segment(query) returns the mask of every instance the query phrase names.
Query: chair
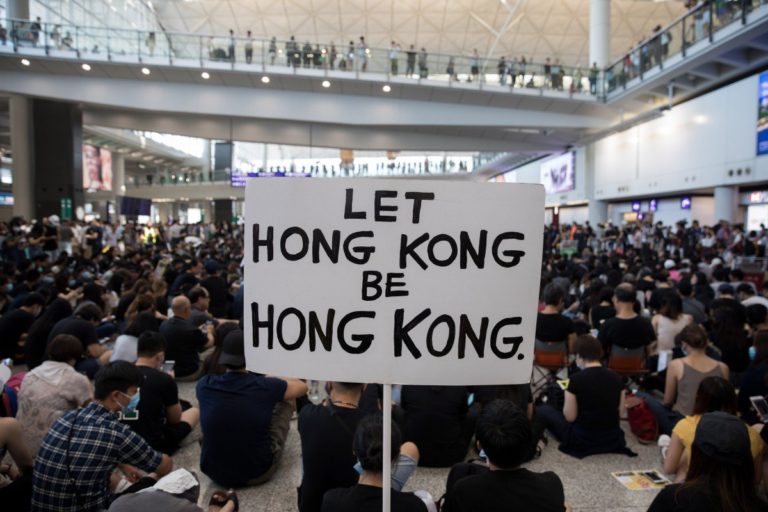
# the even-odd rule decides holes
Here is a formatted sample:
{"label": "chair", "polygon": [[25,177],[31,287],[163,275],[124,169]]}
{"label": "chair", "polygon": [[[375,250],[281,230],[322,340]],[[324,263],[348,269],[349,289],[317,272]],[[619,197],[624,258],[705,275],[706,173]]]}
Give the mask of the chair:
{"label": "chair", "polygon": [[644,347],[636,348],[626,348],[615,345],[611,347],[608,364],[608,368],[625,377],[634,377],[647,374],[649,371],[646,367],[646,351]]}
{"label": "chair", "polygon": [[545,387],[548,382],[556,380],[558,372],[568,367],[568,350],[566,341],[560,342],[546,342],[536,339],[534,350],[534,377],[532,383],[532,391],[535,396],[538,391]]}

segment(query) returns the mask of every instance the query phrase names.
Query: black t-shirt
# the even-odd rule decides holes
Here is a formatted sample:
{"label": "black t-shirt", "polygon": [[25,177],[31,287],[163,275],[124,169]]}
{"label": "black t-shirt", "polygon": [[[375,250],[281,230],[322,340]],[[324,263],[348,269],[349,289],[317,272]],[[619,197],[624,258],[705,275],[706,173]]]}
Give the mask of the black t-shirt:
{"label": "black t-shirt", "polygon": [[[131,304],[136,298],[136,294],[132,292],[128,292],[120,297],[116,308],[114,313],[116,321],[120,322],[124,320],[127,311]],[[165,311],[161,311],[161,313],[165,314]]]}
{"label": "black t-shirt", "polygon": [[[674,484],[668,486],[661,490],[649,507],[648,512],[720,512],[722,508],[719,497],[712,493],[707,485],[703,485],[694,487],[680,484]],[[768,504],[761,501],[757,501],[744,510],[755,511],[755,512],[768,510]]]}
{"label": "black t-shirt", "polygon": [[611,305],[604,306],[602,305],[597,305],[592,307],[590,313],[591,325],[596,329],[600,329],[604,321],[614,317],[616,313],[615,308]]}
{"label": "black t-shirt", "polygon": [[560,479],[554,472],[537,473],[524,469],[490,471],[484,474],[466,477],[458,481],[447,498],[444,509],[448,512],[507,512],[513,510],[517,512],[563,512],[565,508],[564,488]]}
{"label": "black t-shirt", "polygon": [[734,315],[736,315],[736,320],[739,325],[743,325],[747,322],[746,313],[746,308],[739,302],[735,299],[725,297],[727,298],[719,298],[712,301],[709,306],[711,313],[714,314],[718,308],[726,308],[731,309]]}
{"label": "black t-shirt", "polygon": [[209,312],[216,318],[226,318],[229,299],[229,295],[225,281],[220,276],[210,276],[201,282],[200,285],[206,289],[210,295]]}
{"label": "black t-shirt", "polygon": [[466,454],[469,438],[465,428],[467,411],[468,388],[461,386],[423,386],[407,385],[402,387],[401,406],[406,413],[403,436],[405,441],[412,441],[418,446],[420,454],[419,465],[430,467],[447,467],[462,460]]}
{"label": "black t-shirt", "polygon": [[141,436],[155,449],[162,450],[164,437],[163,427],[166,423],[167,413],[167,408],[178,403],[178,388],[173,378],[169,375],[156,369],[144,366],[136,366],[143,375],[144,379],[140,387],[140,400],[137,409],[139,413],[137,420],[123,420],[124,423]]}
{"label": "black t-shirt", "polygon": [[300,512],[320,512],[324,495],[329,489],[354,486],[359,476],[353,467],[357,461],[352,449],[354,433],[360,420],[365,416],[361,410],[333,406],[311,405],[302,407],[298,420],[298,428],[301,439],[301,451],[303,474],[300,490],[299,507]]}
{"label": "black t-shirt", "polygon": [[71,335],[79,339],[83,347],[83,353],[85,354],[89,345],[95,344],[99,343],[96,327],[92,322],[77,317],[72,316],[58,321],[49,334],[47,343],[49,344],[56,335],[63,334]]}
{"label": "black t-shirt", "polygon": [[[321,512],[380,512],[382,508],[382,492],[381,488],[364,485],[357,485],[346,489],[334,489],[327,492],[323,499]],[[429,510],[421,499],[412,494],[399,492],[391,490],[391,512],[425,512]]]}
{"label": "black t-shirt", "polygon": [[655,332],[650,321],[640,316],[636,316],[630,319],[624,319],[615,317],[605,321],[599,331],[598,337],[604,347],[609,347],[614,345],[630,349],[644,347],[652,343],[656,338]]}
{"label": "black t-shirt", "polygon": [[3,316],[0,320],[0,359],[9,358],[13,358],[20,350],[18,343],[22,335],[27,333],[35,319],[33,315],[21,309],[16,309]]}
{"label": "black t-shirt", "polygon": [[602,431],[619,428],[619,407],[621,392],[623,388],[621,377],[610,369],[599,367],[590,367],[574,374],[570,379],[568,391],[577,396],[578,412],[576,424],[587,430]]}
{"label": "black t-shirt", "polygon": [[198,284],[199,282],[198,278],[193,274],[189,272],[184,272],[177,277],[173,282],[169,290],[169,296],[175,296],[180,293],[182,288],[186,285],[194,286]]}
{"label": "black t-shirt", "polygon": [[176,317],[172,317],[161,324],[159,332],[164,335],[166,344],[166,359],[175,361],[174,370],[176,377],[185,377],[196,372],[200,364],[199,353],[205,346],[207,342],[207,336],[199,329],[193,326],[190,321]]}
{"label": "black t-shirt", "polygon": [[575,328],[572,320],[560,314],[548,314],[538,313],[536,329],[536,339],[546,342],[563,342],[567,341],[569,335],[575,333]]}

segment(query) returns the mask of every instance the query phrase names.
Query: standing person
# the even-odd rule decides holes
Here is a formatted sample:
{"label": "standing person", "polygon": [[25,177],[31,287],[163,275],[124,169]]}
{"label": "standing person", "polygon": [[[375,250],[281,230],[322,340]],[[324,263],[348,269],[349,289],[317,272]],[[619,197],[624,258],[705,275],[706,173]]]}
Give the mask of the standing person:
{"label": "standing person", "polygon": [[357,54],[361,69],[363,72],[367,72],[368,54],[368,48],[364,38],[364,36],[360,36],[359,42],[357,46]]}
{"label": "standing person", "polygon": [[247,32],[247,38],[245,44],[245,59],[247,64],[251,64],[253,55],[253,39],[252,34],[249,29]]}
{"label": "standing person", "polygon": [[391,41],[390,49],[389,51],[390,71],[391,75],[396,76],[398,73],[398,59],[400,50],[399,45],[396,44],[395,41]]}
{"label": "standing person", "polygon": [[418,56],[419,78],[424,79],[428,78],[427,52],[423,46],[420,51]]}
{"label": "standing person", "polygon": [[234,32],[231,28],[229,31],[228,59],[233,63],[235,62],[235,39]]}
{"label": "standing person", "polygon": [[7,41],[8,35],[7,30],[4,26],[0,25],[0,45],[1,43],[3,47],[7,45]]}
{"label": "standing person", "polygon": [[303,62],[303,68],[310,68],[312,64],[313,58],[313,52],[312,47],[309,41],[306,41],[302,48],[302,53],[301,51]]}
{"label": "standing person", "polygon": [[268,377],[248,372],[245,367],[244,341],[242,331],[233,331],[225,337],[219,362],[227,368],[225,375],[206,375],[197,382],[196,392],[200,408],[200,422],[203,434],[200,464],[201,470],[218,484],[230,487],[257,485],[267,482],[273,475],[281,458],[290,426],[292,408],[288,401],[307,394],[307,385],[300,380]]}
{"label": "standing person", "polygon": [[560,512],[571,510],[565,502],[563,483],[554,472],[536,473],[520,466],[532,459],[534,442],[530,422],[522,410],[513,403],[505,400],[495,400],[483,408],[477,423],[476,434],[478,449],[483,450],[487,458],[488,471],[465,477],[457,481],[447,494],[444,510],[448,512],[506,512],[510,510],[522,510],[542,512]]}
{"label": "standing person", "polygon": [[31,23],[30,28],[31,33],[34,46],[37,46],[39,42],[40,33],[42,30],[42,25],[41,18],[37,17],[35,21]]}
{"label": "standing person", "polygon": [[[383,419],[381,415],[370,415],[362,420],[358,425],[354,435],[353,452],[362,467],[362,473],[356,485],[345,489],[341,488],[333,489],[325,493],[320,511],[325,512],[376,512],[382,509],[383,469],[384,456],[389,456],[394,468],[400,455],[401,441],[399,429],[395,423],[391,427],[391,450],[389,454],[383,454]],[[392,512],[427,512],[427,506],[419,497],[392,489],[390,499]]]}
{"label": "standing person", "polygon": [[455,79],[457,80],[456,76],[455,65],[455,60],[453,56],[452,55],[449,59],[446,70],[446,73],[448,76],[449,81],[453,81]]}
{"label": "standing person", "polygon": [[71,225],[71,221],[67,220],[62,221],[58,231],[59,239],[59,244],[61,251],[66,253],[69,257],[73,255],[73,245],[74,233]]}
{"label": "standing person", "polygon": [[59,232],[58,228],[59,218],[56,214],[42,219],[43,233],[43,240],[42,249],[49,257],[49,262],[54,262],[58,258],[59,248],[58,242],[59,236]]}
{"label": "standing person", "polygon": [[268,53],[270,60],[270,65],[274,65],[277,53],[277,47],[276,38],[277,37],[273,36],[270,41],[268,48]]}
{"label": "standing person", "polygon": [[406,58],[406,76],[410,78],[414,73],[417,53],[412,43],[406,53],[407,60]]}
{"label": "standing person", "polygon": [[160,327],[160,333],[165,337],[166,345],[166,355],[169,360],[175,361],[174,370],[176,379],[183,382],[196,381],[202,373],[202,365],[200,359],[200,352],[212,346],[214,341],[214,326],[206,323],[206,333],[194,326],[190,318],[192,313],[190,300],[184,296],[178,296],[173,299],[171,306],[174,316],[163,322]]}
{"label": "standing person", "polygon": [[55,422],[43,440],[34,468],[32,510],[38,512],[94,512],[106,509],[110,499],[109,483],[111,474],[118,464],[128,464],[148,473],[152,472],[161,477],[169,473],[174,465],[171,458],[156,451],[143,439],[118,420],[118,413],[126,414],[134,412],[140,400],[139,388],[142,383],[142,375],[136,367],[124,361],[119,361],[106,366],[96,375],[94,396],[95,401],[84,408],[67,412]]}
{"label": "standing person", "polygon": [[525,56],[524,57],[523,55],[519,61],[519,74],[521,83],[521,87],[525,87],[526,86],[525,79],[527,63]]}
{"label": "standing person", "polygon": [[330,57],[329,62],[330,66],[329,66],[331,70],[334,70],[338,56],[338,51],[336,47],[334,42],[331,42],[330,51]]}
{"label": "standing person", "polygon": [[599,341],[591,335],[582,335],[574,342],[575,363],[581,370],[572,375],[565,393],[564,405],[562,412],[547,404],[540,406],[536,409],[535,418],[561,442],[559,450],[579,458],[599,453],[618,453],[633,454],[627,449],[624,433],[619,424],[624,398],[623,383],[621,377],[613,371],[602,366],[603,351]]}
{"label": "standing person", "polygon": [[154,54],[156,43],[156,37],[155,32],[149,32],[149,33],[146,40],[146,45],[149,52],[149,56],[153,58]]}
{"label": "standing person", "polygon": [[507,63],[506,59],[503,55],[499,61],[497,65],[497,70],[499,78],[499,82],[502,86],[506,85],[507,73]]}
{"label": "standing person", "polygon": [[589,71],[590,94],[594,95],[597,94],[597,83],[599,72],[596,61],[593,64]]}
{"label": "standing person", "polygon": [[475,48],[470,58],[470,77],[467,82],[469,82],[478,80],[480,66],[478,50]]}

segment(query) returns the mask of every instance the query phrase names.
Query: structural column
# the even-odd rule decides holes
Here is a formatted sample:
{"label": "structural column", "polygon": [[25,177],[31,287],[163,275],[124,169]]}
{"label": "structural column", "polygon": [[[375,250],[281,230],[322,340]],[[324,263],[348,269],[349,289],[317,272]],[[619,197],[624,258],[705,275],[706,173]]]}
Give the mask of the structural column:
{"label": "structural column", "polygon": [[734,186],[719,186],[714,188],[715,212],[715,221],[725,220],[730,223],[736,222],[737,218],[738,200],[738,188]]}
{"label": "structural column", "polygon": [[11,96],[10,101],[10,136],[13,159],[12,170],[13,183],[12,188],[14,199],[13,216],[21,216],[27,219],[32,219],[34,212],[34,181],[32,157],[32,138],[31,101],[27,98],[20,96]]}
{"label": "structural column", "polygon": [[610,53],[610,0],[590,0],[590,19],[589,42],[589,66],[591,67],[593,63],[597,63],[598,67],[603,68],[609,63]]}
{"label": "structural column", "polygon": [[118,220],[122,212],[121,209],[121,199],[125,194],[125,159],[123,154],[116,153],[112,152],[112,180],[111,184],[112,190],[112,199],[114,202],[116,219],[111,219],[114,221]]}

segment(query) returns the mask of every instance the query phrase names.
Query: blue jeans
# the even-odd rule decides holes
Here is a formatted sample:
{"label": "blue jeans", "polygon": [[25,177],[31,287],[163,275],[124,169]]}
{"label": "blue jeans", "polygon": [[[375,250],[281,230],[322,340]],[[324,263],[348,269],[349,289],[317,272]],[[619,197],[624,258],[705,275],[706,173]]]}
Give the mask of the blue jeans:
{"label": "blue jeans", "polygon": [[635,395],[644,399],[656,418],[657,420],[660,434],[671,435],[674,427],[684,416],[680,413],[664,406],[662,402],[655,397],[645,392],[639,391]]}
{"label": "blue jeans", "polygon": [[[406,455],[400,454],[397,461],[393,464],[392,469],[391,488],[396,491],[401,491],[406,483],[417,467],[417,461]],[[362,474],[362,465],[358,462],[354,467],[358,474]]]}

